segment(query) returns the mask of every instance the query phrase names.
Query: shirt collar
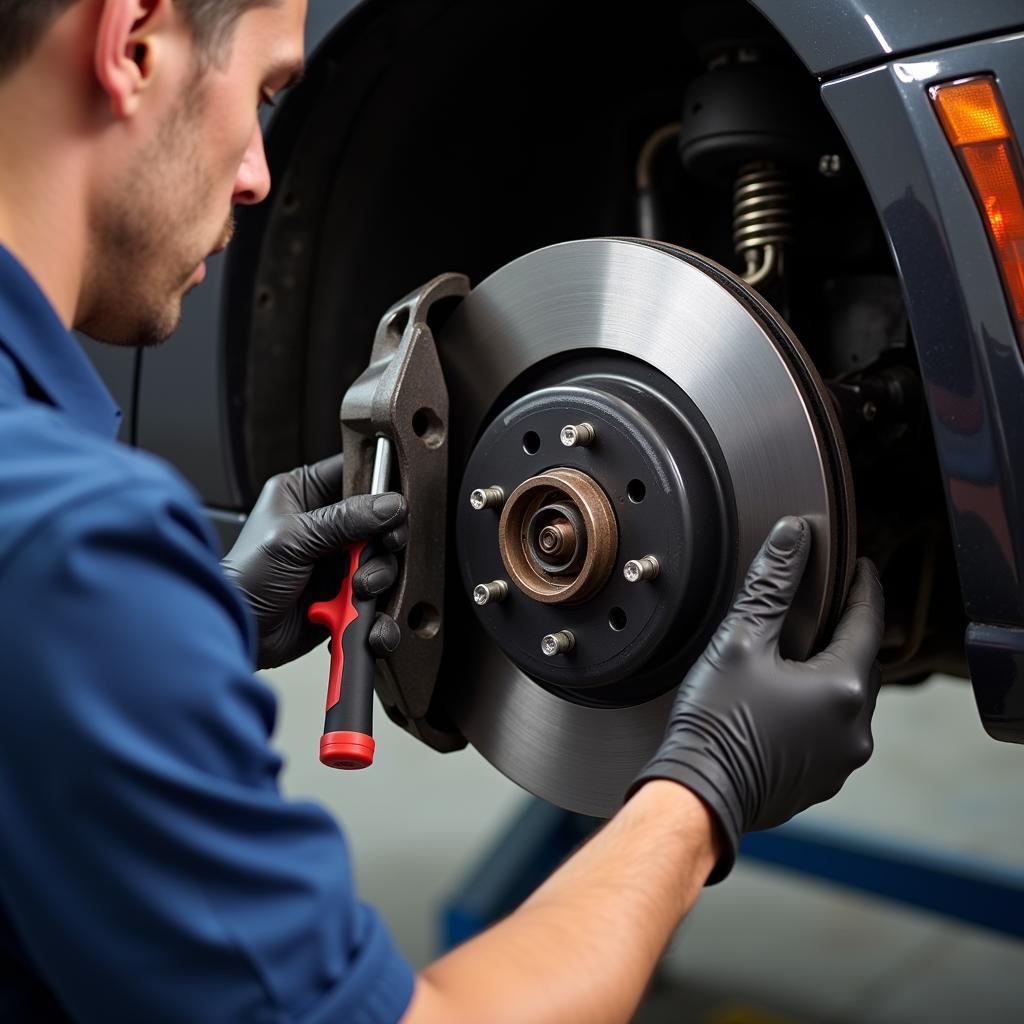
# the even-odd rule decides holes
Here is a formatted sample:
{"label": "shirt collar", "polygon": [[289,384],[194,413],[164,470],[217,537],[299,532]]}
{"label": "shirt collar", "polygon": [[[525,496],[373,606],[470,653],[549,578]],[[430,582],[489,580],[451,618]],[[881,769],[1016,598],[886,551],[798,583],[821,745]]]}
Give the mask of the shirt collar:
{"label": "shirt collar", "polygon": [[64,326],[51,304],[30,274],[10,252],[0,244],[0,347],[8,352],[23,372],[53,403],[80,426],[104,436],[116,437],[122,414],[84,351]]}

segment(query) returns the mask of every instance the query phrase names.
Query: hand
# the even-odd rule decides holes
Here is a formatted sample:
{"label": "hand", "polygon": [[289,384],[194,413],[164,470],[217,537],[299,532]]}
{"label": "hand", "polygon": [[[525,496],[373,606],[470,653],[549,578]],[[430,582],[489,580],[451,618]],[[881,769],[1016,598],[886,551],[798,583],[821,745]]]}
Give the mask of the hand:
{"label": "hand", "polygon": [[791,517],[780,520],[754,560],[730,612],[680,686],[661,747],[633,785],[631,794],[649,779],[662,778],[677,781],[700,796],[716,816],[723,836],[723,855],[709,881],[718,882],[730,872],[742,833],[777,826],[807,807],[836,795],[850,773],[868,760],[873,747],[870,724],[880,682],[876,659],[882,636],[884,601],[877,574],[871,562],[860,559],[844,614],[827,649],[805,662],[788,661],[779,655],[779,634],[807,562],[811,538],[806,521]]}
{"label": "hand", "polygon": [[[333,599],[340,589],[344,568],[343,549],[352,542],[377,537],[389,553],[371,560],[352,577],[357,598],[374,598],[392,587],[398,574],[394,553],[405,546],[407,506],[401,495],[357,496],[338,502],[342,490],[343,456],[335,457],[273,477],[265,486],[236,543],[222,562],[227,577],[242,591],[255,616],[260,636],[258,668],[273,668],[306,654],[325,639],[325,631],[307,620],[308,607],[316,601]],[[368,640],[377,657],[394,652],[400,640],[400,629],[391,617],[379,614]]]}

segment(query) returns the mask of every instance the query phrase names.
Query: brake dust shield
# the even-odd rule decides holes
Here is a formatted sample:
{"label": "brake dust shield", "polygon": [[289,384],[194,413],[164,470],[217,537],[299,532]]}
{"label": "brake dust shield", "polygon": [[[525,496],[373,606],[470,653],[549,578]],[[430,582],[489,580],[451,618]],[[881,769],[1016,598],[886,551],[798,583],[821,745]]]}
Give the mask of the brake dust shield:
{"label": "brake dust shield", "polygon": [[[779,516],[806,516],[814,535],[810,563],[784,632],[784,654],[805,658],[835,624],[852,572],[853,505],[845,452],[827,392],[802,348],[773,309],[730,272],[691,252],[662,244],[621,238],[564,243],[526,255],[496,272],[470,293],[442,330],[438,346],[451,398],[450,522],[453,530],[446,604],[446,638],[436,702],[471,743],[504,774],[529,791],[565,809],[601,817],[615,813],[630,782],[660,743],[675,688],[725,612],[753,555]],[[622,567],[650,555],[659,564],[655,579],[627,582]],[[470,494],[497,487],[510,507],[473,507]],[[505,596],[475,604],[473,587],[499,581],[509,584]],[[581,424],[594,430],[592,443],[567,445],[560,428]],[[542,637],[569,634],[572,646],[544,653]]]}

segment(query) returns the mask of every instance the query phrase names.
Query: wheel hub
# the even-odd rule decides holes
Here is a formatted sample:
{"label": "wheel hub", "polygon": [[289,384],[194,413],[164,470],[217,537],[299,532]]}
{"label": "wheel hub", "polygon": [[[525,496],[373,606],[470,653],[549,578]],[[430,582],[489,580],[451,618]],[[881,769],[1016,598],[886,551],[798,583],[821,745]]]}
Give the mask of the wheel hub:
{"label": "wheel hub", "polygon": [[602,489],[590,476],[575,468],[557,467],[523,481],[512,493],[504,507],[498,527],[498,545],[504,566],[521,592],[536,601],[548,604],[571,604],[583,602],[603,586],[611,573],[618,549],[618,528],[610,502]]}
{"label": "wheel hub", "polygon": [[[707,639],[715,609],[722,608],[733,573],[724,525],[734,519],[730,494],[721,486],[703,419],[674,384],[639,361],[621,357],[581,357],[537,375],[527,394],[496,415],[469,459],[458,499],[456,540],[463,585],[470,592],[487,583],[508,583],[505,597],[475,607],[476,619],[509,658],[535,679],[572,701],[626,706],[673,687],[679,678],[650,671]],[[625,565],[648,557],[657,561],[657,579],[630,581]],[[550,654],[543,650],[544,638],[564,631],[573,637],[571,649]],[[588,445],[564,444],[565,427],[586,425],[590,436]],[[502,494],[503,502],[477,509],[471,497],[482,489]]]}

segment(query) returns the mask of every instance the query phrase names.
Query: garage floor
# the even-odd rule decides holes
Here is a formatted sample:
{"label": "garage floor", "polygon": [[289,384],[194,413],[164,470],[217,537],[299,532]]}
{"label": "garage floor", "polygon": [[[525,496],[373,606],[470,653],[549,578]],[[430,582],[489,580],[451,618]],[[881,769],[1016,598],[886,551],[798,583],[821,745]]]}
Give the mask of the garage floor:
{"label": "garage floor", "polygon": [[[636,1020],[640,1024],[863,1024],[938,1024],[983,1021],[994,1024],[1024,1021],[1024,944],[764,868],[741,865],[727,883],[707,893],[676,936],[657,981]],[[327,665],[325,649],[271,676],[282,701],[277,740],[288,761],[283,784],[292,795],[314,798],[331,807],[345,827],[353,848],[361,896],[380,908],[406,954],[419,966],[434,958],[438,908],[527,797],[472,751],[446,756],[435,755],[378,715],[378,764],[362,775],[342,775],[321,767],[316,757]],[[833,802],[805,816],[1024,868],[1024,749],[990,742],[980,729],[968,684],[937,678],[919,689],[884,691],[876,718],[876,755]]]}

